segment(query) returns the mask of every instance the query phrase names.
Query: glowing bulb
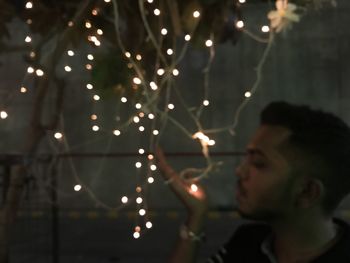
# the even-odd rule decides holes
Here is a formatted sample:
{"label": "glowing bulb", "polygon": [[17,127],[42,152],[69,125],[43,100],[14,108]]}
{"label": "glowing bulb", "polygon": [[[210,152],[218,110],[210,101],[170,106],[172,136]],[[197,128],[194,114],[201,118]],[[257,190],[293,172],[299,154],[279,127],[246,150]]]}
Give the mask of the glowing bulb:
{"label": "glowing bulb", "polygon": [[209,140],[208,143],[209,146],[211,146],[215,145],[215,140]]}
{"label": "glowing bulb", "polygon": [[78,184],[74,186],[74,190],[76,191],[80,191],[82,187],[80,184]]}
{"label": "glowing bulb", "polygon": [[246,0],[239,0],[239,4],[240,3],[242,4],[246,2]]}
{"label": "glowing bulb", "polygon": [[209,105],[209,101],[208,100],[204,100],[203,103],[204,106],[208,106]]}
{"label": "glowing bulb", "polygon": [[89,83],[86,85],[86,88],[90,90],[93,89],[93,85]]}
{"label": "glowing bulb", "polygon": [[114,135],[118,136],[122,133],[118,130],[114,130],[113,133]]}
{"label": "glowing bulb", "polygon": [[72,68],[71,67],[67,65],[67,66],[64,67],[65,71],[67,72],[71,72]]}
{"label": "glowing bulb", "polygon": [[104,0],[104,2],[108,3],[112,0]]}
{"label": "glowing bulb", "polygon": [[153,172],[154,171],[157,169],[157,166],[153,164],[150,166],[150,168]]}
{"label": "glowing bulb", "polygon": [[103,30],[99,29],[96,30],[98,31],[96,31],[98,35],[103,35]]}
{"label": "glowing bulb", "polygon": [[37,69],[36,71],[36,75],[39,76],[43,76],[44,75],[44,71],[40,69]]}
{"label": "glowing bulb", "polygon": [[87,28],[91,28],[92,26],[90,22],[88,21],[85,22],[85,27]]}
{"label": "glowing bulb", "polygon": [[160,76],[164,74],[165,72],[165,70],[161,68],[160,67],[157,71],[157,74]]}
{"label": "glowing bulb", "polygon": [[97,120],[97,115],[95,114],[93,114],[90,116],[91,120]]}
{"label": "glowing bulb", "polygon": [[95,125],[93,126],[92,127],[93,132],[94,131],[98,131],[99,130],[99,126]]}
{"label": "glowing bulb", "polygon": [[25,6],[27,9],[31,9],[33,7],[33,3],[30,1],[28,1]]}
{"label": "glowing bulb", "polygon": [[159,131],[157,130],[153,130],[153,135],[158,135],[159,133]]}
{"label": "glowing bulb", "polygon": [[159,16],[160,14],[160,10],[158,9],[154,9],[154,15]]}
{"label": "glowing bulb", "polygon": [[179,74],[179,70],[175,69],[174,68],[172,72],[174,76],[178,76]]}
{"label": "glowing bulb", "polygon": [[138,102],[135,106],[136,109],[141,109],[142,107],[143,106],[139,103]]}
{"label": "glowing bulb", "polygon": [[67,51],[68,56],[74,56],[74,51],[70,50]]}
{"label": "glowing bulb", "polygon": [[241,20],[240,20],[236,22],[236,27],[239,28],[243,28],[244,26],[244,22]]}
{"label": "glowing bulb", "polygon": [[151,154],[150,154],[146,157],[150,160],[153,160],[154,158],[155,157]]}
{"label": "glowing bulb", "polygon": [[31,51],[29,55],[30,55],[31,58],[35,58],[36,54],[34,51]]}
{"label": "glowing bulb", "polygon": [[22,93],[26,93],[27,91],[27,90],[23,85],[20,89],[21,94]]}
{"label": "glowing bulb", "polygon": [[200,12],[196,10],[196,11],[193,12],[193,16],[194,18],[198,18],[200,16]]}
{"label": "glowing bulb", "polygon": [[140,121],[140,118],[137,116],[136,115],[133,119],[134,122],[137,123]]}
{"label": "glowing bulb", "polygon": [[138,232],[134,232],[133,235],[134,238],[137,239],[140,237],[140,233]]}
{"label": "glowing bulb", "polygon": [[124,195],[121,199],[121,202],[125,204],[126,203],[128,202],[128,198],[125,196]]}
{"label": "glowing bulb", "polygon": [[155,115],[154,117],[154,114],[150,113],[149,115],[148,113],[148,118],[150,119],[154,119]]}
{"label": "glowing bulb", "polygon": [[69,21],[68,24],[69,27],[72,27],[74,25],[73,21]]}
{"label": "glowing bulb", "polygon": [[32,25],[32,19],[28,19],[27,18],[26,23],[30,25],[31,23]]}
{"label": "glowing bulb", "polygon": [[91,70],[92,69],[92,65],[90,64],[86,64],[86,66],[85,66],[87,70]]}
{"label": "glowing bulb", "polygon": [[34,68],[32,67],[28,67],[27,70],[27,72],[31,74],[32,73],[34,72]]}
{"label": "glowing bulb", "polygon": [[136,55],[136,60],[140,61],[141,59],[142,61],[142,56],[139,54]]}
{"label": "glowing bulb", "polygon": [[131,56],[130,52],[125,52],[125,56],[128,58],[132,57]]}
{"label": "glowing bulb", "polygon": [[190,186],[191,188],[192,193],[193,192],[197,192],[198,190],[198,186],[194,184],[190,184],[192,185]]}
{"label": "glowing bulb", "polygon": [[265,25],[263,27],[262,25],[261,31],[265,33],[269,32],[270,30],[269,26]]}
{"label": "glowing bulb", "polygon": [[151,227],[152,229],[152,224],[149,220],[147,223],[146,221],[146,228],[150,229]]}
{"label": "glowing bulb", "polygon": [[157,87],[156,83],[152,81],[151,83],[150,81],[150,86],[152,90],[157,90],[158,87]]}
{"label": "glowing bulb", "polygon": [[186,40],[184,41],[189,41],[191,38],[192,37],[188,34],[186,34],[184,38]]}
{"label": "glowing bulb", "polygon": [[140,193],[142,190],[143,189],[139,186],[137,187],[136,188],[136,192]]}
{"label": "glowing bulb", "polygon": [[125,97],[121,97],[121,102],[126,103],[127,102],[127,98]]}
{"label": "glowing bulb", "polygon": [[135,165],[136,168],[141,168],[142,166],[141,162],[136,162]]}
{"label": "glowing bulb", "polygon": [[93,9],[91,13],[93,13],[91,14],[95,16],[98,15],[98,10],[97,9]]}
{"label": "glowing bulb", "polygon": [[58,132],[57,131],[54,135],[55,138],[58,139],[62,139],[63,135],[62,133]]}
{"label": "glowing bulb", "polygon": [[140,112],[139,115],[140,118],[143,118],[144,117],[144,113],[142,112]]}
{"label": "glowing bulb", "polygon": [[88,54],[87,57],[88,60],[93,60],[94,58],[95,57],[91,54]]}
{"label": "glowing bulb", "polygon": [[147,180],[149,184],[152,184],[154,182],[154,178],[152,177],[148,177],[148,179]]}
{"label": "glowing bulb", "polygon": [[137,204],[141,204],[143,201],[144,200],[140,197],[138,197],[137,199],[136,197],[136,202]]}
{"label": "glowing bulb", "polygon": [[172,103],[168,104],[168,109],[173,110],[175,106],[173,105],[175,104],[170,104]]}
{"label": "glowing bulb", "polygon": [[8,115],[6,111],[1,111],[0,113],[0,117],[1,119],[5,119],[9,116]]}
{"label": "glowing bulb", "polygon": [[133,80],[134,83],[138,85],[141,84],[141,79],[137,77],[134,77]]}
{"label": "glowing bulb", "polygon": [[140,132],[142,132],[146,129],[142,126],[140,126],[139,129]]}
{"label": "glowing bulb", "polygon": [[32,41],[31,37],[27,36],[25,39],[25,43],[26,41],[28,43]]}
{"label": "glowing bulb", "polygon": [[95,46],[100,46],[101,44],[102,43],[98,40],[97,40],[95,41],[94,42]]}
{"label": "glowing bulb", "polygon": [[144,152],[144,149],[140,148],[138,152],[140,153],[138,154],[144,154],[145,150]]}
{"label": "glowing bulb", "polygon": [[149,4],[150,3],[153,3],[153,0],[147,0]]}
{"label": "glowing bulb", "polygon": [[244,96],[247,98],[251,97],[251,92],[247,91],[248,92],[245,92]]}
{"label": "glowing bulb", "polygon": [[173,54],[173,50],[171,49],[167,49],[167,53],[168,55],[172,55]]}
{"label": "glowing bulb", "polygon": [[213,41],[209,39],[207,40],[206,40],[205,44],[207,47],[211,47],[213,45]]}
{"label": "glowing bulb", "polygon": [[144,216],[146,214],[146,210],[144,209],[140,209],[139,211],[139,215],[142,216]]}
{"label": "glowing bulb", "polygon": [[95,95],[94,94],[93,99],[96,101],[100,100],[100,96],[99,95]]}
{"label": "glowing bulb", "polygon": [[167,35],[167,31],[168,32],[166,28],[162,28],[161,31],[162,36],[163,35]]}

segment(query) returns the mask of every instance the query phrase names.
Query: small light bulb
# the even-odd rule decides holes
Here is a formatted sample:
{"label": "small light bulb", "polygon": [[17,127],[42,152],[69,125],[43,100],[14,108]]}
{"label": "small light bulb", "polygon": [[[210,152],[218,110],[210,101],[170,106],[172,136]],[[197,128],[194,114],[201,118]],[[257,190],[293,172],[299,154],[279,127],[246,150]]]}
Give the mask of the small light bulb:
{"label": "small light bulb", "polygon": [[139,193],[143,190],[142,189],[139,185],[137,188],[136,186],[136,192]]}
{"label": "small light bulb", "polygon": [[165,72],[165,70],[161,68],[160,67],[157,71],[157,74],[160,76],[164,74]]}
{"label": "small light bulb", "polygon": [[189,41],[191,38],[192,37],[188,34],[186,34],[184,38],[186,40],[184,41]]}
{"label": "small light bulb", "polygon": [[136,202],[137,204],[141,204],[143,201],[144,200],[140,197],[138,197],[137,199],[136,197]]}
{"label": "small light bulb", "polygon": [[5,119],[9,116],[8,115],[6,111],[1,111],[0,113],[0,117],[1,119]]}
{"label": "small light bulb", "polygon": [[170,104],[172,103],[168,104],[168,109],[173,110],[175,106],[173,105],[175,104]]}
{"label": "small light bulb", "polygon": [[168,55],[172,55],[173,54],[173,50],[169,48],[168,50],[167,48],[167,53]]}
{"label": "small light bulb", "polygon": [[128,202],[128,197],[124,196],[121,198],[121,202],[125,204],[126,203]]}
{"label": "small light bulb", "polygon": [[27,36],[25,39],[25,42],[30,43],[32,41],[31,37]]}
{"label": "small light bulb", "polygon": [[142,61],[142,56],[139,54],[136,55],[136,60],[140,61],[141,59]]}
{"label": "small light bulb", "polygon": [[245,92],[244,96],[247,98],[251,97],[251,92],[247,91],[248,92]]}
{"label": "small light bulb", "polygon": [[27,88],[23,86],[20,88],[20,92],[22,93],[26,93],[27,92]]}
{"label": "small light bulb", "polygon": [[139,103],[138,102],[135,106],[136,109],[141,109],[142,107],[143,106]]}
{"label": "small light bulb", "polygon": [[236,22],[236,27],[239,28],[243,28],[244,26],[244,22],[241,20],[240,20]]}
{"label": "small light bulb", "polygon": [[94,58],[95,57],[91,54],[88,54],[87,57],[88,60],[93,60]]}
{"label": "small light bulb", "polygon": [[141,148],[140,148],[138,152],[140,153],[138,154],[144,154],[145,152],[145,150]]}
{"label": "small light bulb", "polygon": [[209,101],[208,100],[204,100],[203,103],[204,106],[208,106],[209,105]]}
{"label": "small light bulb", "polygon": [[77,192],[81,190],[82,186],[79,184],[78,184],[74,186],[74,191],[78,191]]}
{"label": "small light bulb", "polygon": [[148,118],[150,119],[154,119],[155,115],[154,117],[154,114],[150,113],[149,115],[148,113]]}
{"label": "small light bulb", "polygon": [[194,18],[198,18],[200,16],[200,12],[196,10],[196,11],[193,12],[193,16]]}
{"label": "small light bulb", "polygon": [[103,30],[101,29],[97,29],[97,31],[96,31],[98,35],[103,35]]}
{"label": "small light bulb", "polygon": [[246,0],[239,0],[239,4],[240,3],[242,4],[246,2]]}
{"label": "small light bulb", "polygon": [[174,68],[172,72],[174,76],[178,76],[179,74],[179,70],[175,69]]}
{"label": "small light bulb", "polygon": [[141,168],[142,166],[141,162],[136,162],[135,165],[136,168]]}
{"label": "small light bulb", "polygon": [[43,76],[44,75],[44,71],[40,69],[37,69],[36,71],[36,75],[39,76]]}
{"label": "small light bulb", "polygon": [[90,90],[93,89],[93,85],[89,83],[86,85],[86,88]]}
{"label": "small light bulb", "polygon": [[155,157],[151,154],[150,154],[146,157],[150,160],[153,160],[154,158]]}
{"label": "small light bulb", "polygon": [[191,184],[191,191],[193,192],[197,192],[198,190],[198,189],[197,185],[193,184]]}
{"label": "small light bulb", "polygon": [[151,81],[153,82],[150,82],[150,86],[152,90],[157,90],[158,88],[155,82]]}
{"label": "small light bulb", "polygon": [[87,28],[91,28],[92,26],[90,22],[88,21],[85,22],[85,27]]}
{"label": "small light bulb", "polygon": [[158,135],[159,133],[159,131],[157,130],[153,130],[153,135]]}
{"label": "small light bulb", "polygon": [[57,131],[54,135],[55,138],[58,139],[62,139],[63,136],[62,133],[58,132]]}
{"label": "small light bulb", "polygon": [[134,83],[138,85],[141,84],[141,79],[137,77],[134,77],[133,80]]}
{"label": "small light bulb", "polygon": [[147,0],[149,4],[150,3],[153,3],[153,0]]}
{"label": "small light bulb", "polygon": [[32,19],[28,19],[27,18],[26,23],[30,25],[31,23],[32,25]]}
{"label": "small light bulb", "polygon": [[156,8],[155,10],[154,8],[154,15],[159,16],[160,14],[160,10]]}
{"label": "small light bulb", "polygon": [[31,51],[30,54],[29,54],[31,58],[35,58],[36,57],[36,53],[33,51]]}
{"label": "small light bulb", "polygon": [[100,96],[99,95],[95,95],[94,94],[93,99],[96,101],[100,100]]}
{"label": "small light bulb", "polygon": [[67,51],[68,56],[74,56],[74,51],[70,50]]}
{"label": "small light bulb", "polygon": [[140,233],[138,232],[134,232],[133,235],[134,238],[137,239],[140,237]]}
{"label": "small light bulb", "polygon": [[140,121],[140,118],[137,116],[136,115],[133,119],[134,122],[137,123]]}
{"label": "small light bulb", "polygon": [[211,47],[213,45],[213,41],[209,39],[207,40],[206,40],[205,44],[207,47]]}
{"label": "small light bulb", "polygon": [[97,120],[97,118],[98,118],[96,114],[93,114],[90,116],[91,120]]}
{"label": "small light bulb", "polygon": [[146,228],[150,229],[151,227],[152,229],[152,224],[149,220],[147,223],[146,221]]}
{"label": "small light bulb", "polygon": [[93,126],[92,127],[93,132],[94,131],[98,131],[99,130],[99,126],[95,125]]}
{"label": "small light bulb", "polygon": [[125,56],[128,58],[132,57],[131,56],[130,52],[125,52]]}
{"label": "small light bulb", "polygon": [[92,69],[92,65],[90,64],[86,64],[86,66],[85,66],[87,70],[91,70]]}
{"label": "small light bulb", "polygon": [[144,216],[146,214],[146,210],[144,209],[140,209],[139,211],[139,215],[142,216]]}
{"label": "small light bulb", "polygon": [[69,27],[72,27],[74,25],[73,21],[69,21],[68,24]]}
{"label": "small light bulb", "polygon": [[211,146],[215,145],[215,140],[209,140],[208,143],[209,146]]}
{"label": "small light bulb", "polygon": [[121,97],[121,102],[126,103],[127,102],[127,98],[125,97]]}
{"label": "small light bulb", "polygon": [[157,169],[157,166],[153,164],[150,166],[150,168],[153,172],[154,171]]}
{"label": "small light bulb", "polygon": [[161,31],[162,36],[163,35],[167,35],[167,31],[168,32],[166,28],[162,28]]}
{"label": "small light bulb", "polygon": [[28,67],[27,70],[28,73],[30,74],[34,72],[34,68],[32,67]]}
{"label": "small light bulb", "polygon": [[144,126],[140,126],[139,129],[140,132],[143,132],[145,130]]}
{"label": "small light bulb", "polygon": [[67,66],[64,67],[65,71],[67,72],[71,72],[72,70],[72,68],[71,67],[67,65]]}
{"label": "small light bulb", "polygon": [[113,133],[114,135],[118,136],[122,133],[118,130],[114,130]]}
{"label": "small light bulb", "polygon": [[104,2],[108,3],[112,0],[104,0]]}
{"label": "small light bulb", "polygon": [[152,184],[154,182],[154,178],[152,177],[148,177],[148,179],[147,180],[149,184]]}
{"label": "small light bulb", "polygon": [[269,32],[270,30],[269,26],[265,25],[263,27],[262,25],[261,31],[265,33]]}
{"label": "small light bulb", "polygon": [[139,115],[140,118],[143,118],[144,117],[144,113],[142,112],[140,112]]}
{"label": "small light bulb", "polygon": [[28,1],[25,6],[28,10],[29,9],[33,8],[33,3],[30,1]]}
{"label": "small light bulb", "polygon": [[97,9],[93,9],[91,12],[93,16],[94,14],[94,16],[98,15],[98,10]]}

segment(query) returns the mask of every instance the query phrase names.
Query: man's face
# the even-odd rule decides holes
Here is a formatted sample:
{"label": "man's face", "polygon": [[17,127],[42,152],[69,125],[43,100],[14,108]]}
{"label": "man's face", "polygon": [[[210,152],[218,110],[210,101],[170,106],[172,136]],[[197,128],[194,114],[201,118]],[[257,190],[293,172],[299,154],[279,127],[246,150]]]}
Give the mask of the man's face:
{"label": "man's face", "polygon": [[238,209],[242,216],[252,219],[263,220],[269,222],[282,219],[289,216],[293,211],[295,200],[295,183],[296,179],[291,170],[291,165],[281,152],[286,150],[286,143],[291,133],[288,129],[281,126],[261,125],[247,146],[246,156],[235,172],[238,177],[236,196]]}

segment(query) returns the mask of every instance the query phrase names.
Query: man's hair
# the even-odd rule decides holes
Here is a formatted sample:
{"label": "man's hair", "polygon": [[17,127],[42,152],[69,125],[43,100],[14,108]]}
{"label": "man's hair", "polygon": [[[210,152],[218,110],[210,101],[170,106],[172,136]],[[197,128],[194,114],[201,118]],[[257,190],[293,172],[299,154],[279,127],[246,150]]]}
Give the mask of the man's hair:
{"label": "man's hair", "polygon": [[287,144],[297,149],[306,164],[308,174],[321,180],[325,187],[325,194],[322,205],[325,213],[330,214],[335,210],[341,201],[350,192],[350,129],[348,125],[335,115],[319,110],[314,110],[307,106],[294,105],[284,102],[273,102],[266,106],[261,115],[261,124],[274,125],[282,126],[289,129],[291,133]]}

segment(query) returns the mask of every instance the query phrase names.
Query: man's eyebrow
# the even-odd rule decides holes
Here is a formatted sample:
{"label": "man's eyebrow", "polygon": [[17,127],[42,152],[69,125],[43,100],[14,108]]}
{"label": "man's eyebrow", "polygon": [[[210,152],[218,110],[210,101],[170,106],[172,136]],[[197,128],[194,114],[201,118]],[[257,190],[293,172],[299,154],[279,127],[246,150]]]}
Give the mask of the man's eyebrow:
{"label": "man's eyebrow", "polygon": [[246,150],[246,154],[251,155],[260,155],[264,157],[266,156],[260,149],[256,148],[249,148]]}

